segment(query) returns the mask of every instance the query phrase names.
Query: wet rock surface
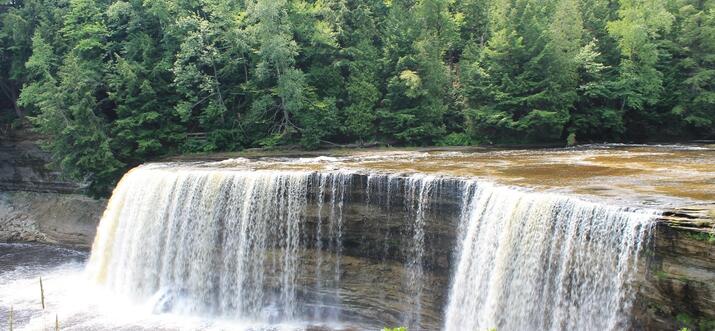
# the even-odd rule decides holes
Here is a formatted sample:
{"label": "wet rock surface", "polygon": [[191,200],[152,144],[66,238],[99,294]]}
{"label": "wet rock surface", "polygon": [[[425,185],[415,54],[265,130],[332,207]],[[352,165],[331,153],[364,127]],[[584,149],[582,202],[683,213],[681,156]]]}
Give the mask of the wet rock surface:
{"label": "wet rock surface", "polygon": [[648,255],[646,270],[643,274],[637,300],[636,317],[644,329],[663,330],[674,330],[686,327],[690,330],[715,330],[715,237],[704,233],[674,228],[665,223],[660,223],[656,228],[650,249],[646,254]]}

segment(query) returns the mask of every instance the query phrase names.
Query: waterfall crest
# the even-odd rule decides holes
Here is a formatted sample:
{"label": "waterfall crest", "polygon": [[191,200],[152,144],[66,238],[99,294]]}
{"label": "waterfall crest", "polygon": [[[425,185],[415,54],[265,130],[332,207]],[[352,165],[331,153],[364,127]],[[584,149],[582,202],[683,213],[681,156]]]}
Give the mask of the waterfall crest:
{"label": "waterfall crest", "polygon": [[629,316],[633,295],[632,282],[638,267],[638,260],[652,227],[653,212],[608,206],[552,194],[522,192],[512,189],[484,184],[474,186],[469,202],[464,208],[460,229],[461,243],[458,247],[459,255],[445,318],[445,331],[495,329],[501,330],[622,330],[628,328]]}

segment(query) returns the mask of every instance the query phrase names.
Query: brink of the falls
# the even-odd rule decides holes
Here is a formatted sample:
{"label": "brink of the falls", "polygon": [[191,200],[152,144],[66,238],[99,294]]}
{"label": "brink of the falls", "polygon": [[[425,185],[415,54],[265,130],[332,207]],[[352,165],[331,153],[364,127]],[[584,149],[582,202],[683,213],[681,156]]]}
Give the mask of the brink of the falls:
{"label": "brink of the falls", "polygon": [[[267,170],[244,170],[206,166],[158,164],[138,167],[125,175],[115,190],[98,228],[87,270],[93,281],[112,291],[153,307],[155,311],[270,324],[291,321],[354,323],[362,328],[403,325],[413,330],[479,330],[493,328],[500,330],[618,330],[628,328],[633,298],[633,281],[638,269],[638,260],[648,240],[654,212],[610,206],[555,194],[525,191],[469,179],[417,174],[360,173],[355,171]],[[385,211],[383,222],[400,224],[381,233],[356,236],[346,228],[369,227],[368,220],[347,219],[348,207],[353,214],[362,212],[363,206],[378,206]],[[435,216],[448,196],[456,199],[457,224],[437,224],[441,218]],[[451,225],[457,228],[449,253],[434,248]],[[355,265],[385,272],[395,279],[363,281],[368,270],[355,269]],[[355,249],[370,246],[369,263],[355,262]],[[434,288],[435,276],[449,279],[443,288]],[[446,260],[447,269],[435,265]]]}

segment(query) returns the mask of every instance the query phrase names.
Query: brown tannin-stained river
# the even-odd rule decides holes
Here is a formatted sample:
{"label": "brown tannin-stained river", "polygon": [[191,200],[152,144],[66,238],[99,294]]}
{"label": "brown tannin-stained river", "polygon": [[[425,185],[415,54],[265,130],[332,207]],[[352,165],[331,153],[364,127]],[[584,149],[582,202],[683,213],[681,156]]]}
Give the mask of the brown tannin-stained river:
{"label": "brown tannin-stained river", "polygon": [[424,173],[462,177],[473,177],[508,185],[539,190],[600,197],[631,204],[660,206],[665,208],[695,205],[711,205],[715,199],[715,145],[698,144],[680,145],[630,145],[609,144],[605,145],[587,145],[571,148],[556,148],[501,150],[474,148],[439,149],[429,150],[422,149],[406,150],[393,149],[339,150],[327,153],[330,157],[323,156],[292,158],[264,156],[250,159],[240,158],[208,163],[212,167],[218,165],[233,168],[303,170],[353,169],[394,173]]}

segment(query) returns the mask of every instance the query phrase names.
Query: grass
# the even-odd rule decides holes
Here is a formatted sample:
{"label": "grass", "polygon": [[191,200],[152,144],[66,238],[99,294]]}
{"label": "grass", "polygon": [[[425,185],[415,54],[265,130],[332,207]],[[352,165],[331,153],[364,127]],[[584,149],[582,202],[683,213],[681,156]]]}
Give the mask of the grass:
{"label": "grass", "polygon": [[711,244],[715,244],[715,234],[702,232],[684,232],[685,236],[689,238],[694,240],[707,242]]}
{"label": "grass", "polygon": [[711,320],[698,318],[695,318],[685,313],[680,313],[676,315],[676,321],[680,327],[679,331],[710,331],[715,330],[715,320]]}

